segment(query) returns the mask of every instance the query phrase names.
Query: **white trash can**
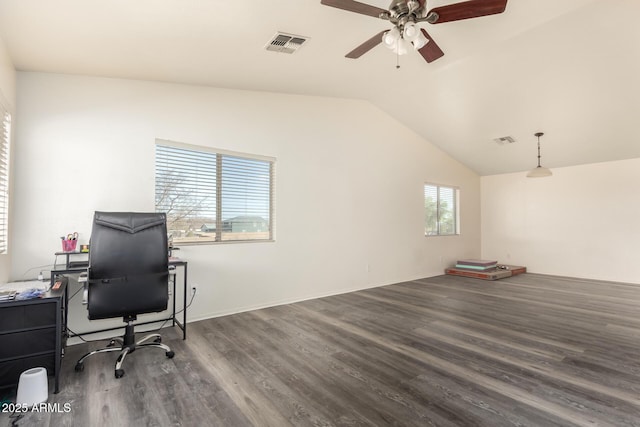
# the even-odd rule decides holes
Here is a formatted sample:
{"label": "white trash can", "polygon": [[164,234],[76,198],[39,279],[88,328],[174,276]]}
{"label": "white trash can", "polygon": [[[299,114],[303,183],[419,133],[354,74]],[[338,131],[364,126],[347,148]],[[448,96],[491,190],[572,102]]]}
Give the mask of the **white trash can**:
{"label": "white trash can", "polygon": [[21,373],[19,380],[16,400],[16,404],[30,406],[41,403],[46,402],[48,398],[48,378],[46,368],[42,367],[35,367],[27,370]]}

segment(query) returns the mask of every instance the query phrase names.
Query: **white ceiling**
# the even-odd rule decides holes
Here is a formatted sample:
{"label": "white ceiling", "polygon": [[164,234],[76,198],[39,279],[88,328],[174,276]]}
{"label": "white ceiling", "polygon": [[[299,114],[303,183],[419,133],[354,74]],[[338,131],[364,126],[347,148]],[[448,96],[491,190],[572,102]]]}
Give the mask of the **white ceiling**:
{"label": "white ceiling", "polygon": [[[482,175],[530,170],[536,163],[536,131],[542,131],[542,163],[549,168],[640,157],[640,0],[510,0],[504,14],[436,25],[422,24],[446,54],[429,65],[416,52],[400,57],[401,69],[396,69],[396,56],[381,45],[354,61],[343,56],[371,36],[389,27],[386,21],[321,5],[319,0],[265,0],[243,1],[213,0],[0,0],[0,34],[18,70],[78,74],[174,82],[240,89],[366,99]],[[311,37],[294,56],[269,52],[263,47],[277,31]],[[500,146],[492,139],[509,135],[517,142]],[[428,0],[429,8],[457,2],[450,0]],[[389,0],[367,0],[369,4],[387,9]]]}

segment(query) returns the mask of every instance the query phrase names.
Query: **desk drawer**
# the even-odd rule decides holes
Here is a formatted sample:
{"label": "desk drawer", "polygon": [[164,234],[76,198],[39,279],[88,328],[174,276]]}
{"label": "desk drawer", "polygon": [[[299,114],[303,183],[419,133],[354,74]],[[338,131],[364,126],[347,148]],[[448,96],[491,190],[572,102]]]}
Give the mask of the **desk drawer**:
{"label": "desk drawer", "polygon": [[35,330],[16,333],[9,333],[0,335],[0,360],[31,355],[37,353],[55,351],[56,339],[56,328],[55,327],[44,328]]}
{"label": "desk drawer", "polygon": [[22,329],[54,325],[56,324],[56,303],[42,303],[26,305],[14,305],[4,306],[0,302],[0,331],[5,332],[9,332]]}
{"label": "desk drawer", "polygon": [[49,355],[43,355],[13,360],[5,362],[0,362],[0,388],[11,387],[17,386],[20,374],[28,369],[38,367],[43,367],[47,369],[48,375],[54,375],[55,371],[55,357],[53,353]]}

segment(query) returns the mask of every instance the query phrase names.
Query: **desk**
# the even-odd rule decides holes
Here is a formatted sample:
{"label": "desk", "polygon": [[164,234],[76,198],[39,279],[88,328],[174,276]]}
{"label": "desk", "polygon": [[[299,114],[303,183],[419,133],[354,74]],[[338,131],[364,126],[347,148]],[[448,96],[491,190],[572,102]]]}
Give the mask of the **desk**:
{"label": "desk", "polygon": [[[176,308],[176,302],[177,298],[176,289],[176,276],[172,282],[173,289],[172,296],[173,294],[172,314],[168,317],[146,322],[139,322],[135,325],[143,325],[156,323],[171,320],[173,326],[177,326],[183,331],[183,340],[186,340],[187,308],[188,303],[187,298],[188,285],[187,278],[188,262],[177,258],[171,258],[168,263],[169,267],[179,267],[183,268],[183,300],[182,321],[178,320]],[[57,269],[51,271],[51,284],[59,276],[67,274],[79,274],[87,271],[87,268],[73,268]],[[125,326],[86,331],[81,333],[70,333],[67,335],[69,338],[121,329]],[[68,303],[68,294],[65,292],[65,307]],[[67,309],[65,308],[65,316]]]}
{"label": "desk", "polygon": [[67,286],[67,280],[61,280],[58,288],[47,291],[42,297],[24,300],[16,300],[0,302],[0,388],[17,385],[21,373],[28,369],[41,366],[46,368],[49,375],[54,374],[54,393],[59,393],[59,377],[64,349],[66,344]]}

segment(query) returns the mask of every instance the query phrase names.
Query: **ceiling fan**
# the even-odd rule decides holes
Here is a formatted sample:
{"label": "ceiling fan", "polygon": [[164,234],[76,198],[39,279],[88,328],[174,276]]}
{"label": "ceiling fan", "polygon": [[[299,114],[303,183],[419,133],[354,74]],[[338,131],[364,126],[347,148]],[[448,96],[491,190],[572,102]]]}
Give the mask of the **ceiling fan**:
{"label": "ceiling fan", "polygon": [[351,0],[321,0],[321,4],[390,21],[395,26],[390,30],[382,31],[360,45],[344,56],[348,58],[356,59],[381,43],[399,55],[405,54],[411,46],[420,53],[428,63],[433,62],[445,54],[427,32],[424,28],[418,28],[416,24],[423,22],[436,24],[502,13],[505,9],[508,0],[473,0],[427,9],[427,0],[392,0],[388,10]]}

